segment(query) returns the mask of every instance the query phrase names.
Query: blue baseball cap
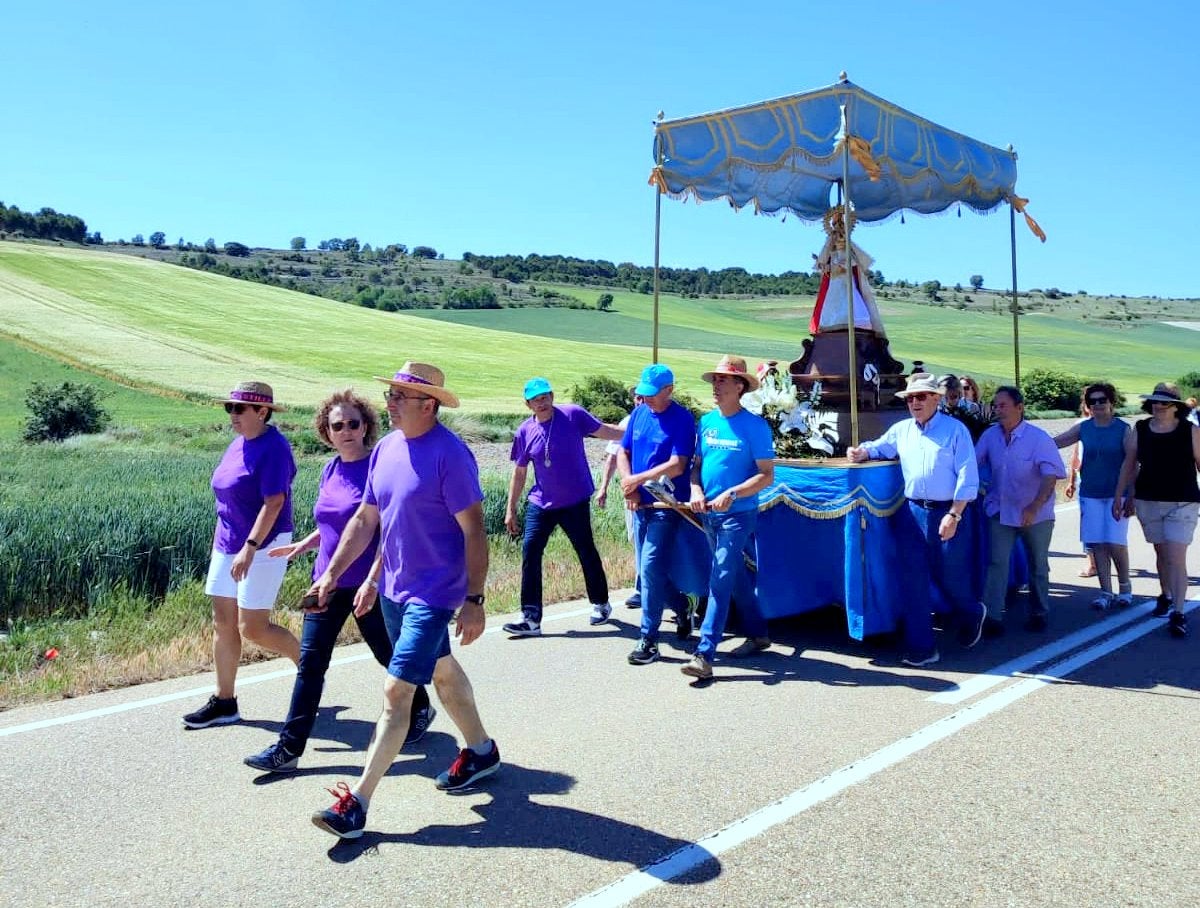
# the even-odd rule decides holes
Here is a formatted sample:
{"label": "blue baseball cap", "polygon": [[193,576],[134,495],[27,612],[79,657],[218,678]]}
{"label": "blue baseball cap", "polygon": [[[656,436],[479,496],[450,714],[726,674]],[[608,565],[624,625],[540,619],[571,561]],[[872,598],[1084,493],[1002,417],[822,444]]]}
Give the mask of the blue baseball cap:
{"label": "blue baseball cap", "polygon": [[534,377],[527,381],[524,387],[524,399],[527,401],[544,394],[552,393],[552,388],[548,380],[543,377]]}
{"label": "blue baseball cap", "polygon": [[643,369],[638,383],[634,390],[635,394],[642,396],[653,396],[675,382],[672,371],[666,365],[654,364]]}

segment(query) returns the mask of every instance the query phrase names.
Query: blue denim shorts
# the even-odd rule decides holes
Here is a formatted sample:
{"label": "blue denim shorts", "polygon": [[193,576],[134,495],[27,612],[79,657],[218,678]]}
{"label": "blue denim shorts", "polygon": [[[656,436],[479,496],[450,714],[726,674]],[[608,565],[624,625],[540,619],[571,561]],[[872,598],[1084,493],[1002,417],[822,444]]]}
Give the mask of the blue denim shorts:
{"label": "blue denim shorts", "polygon": [[393,653],[387,668],[389,675],[414,685],[425,685],[431,682],[436,663],[440,658],[450,655],[449,625],[454,615],[454,609],[434,608],[420,602],[410,601],[399,603],[381,596],[380,605],[389,637],[393,645]]}

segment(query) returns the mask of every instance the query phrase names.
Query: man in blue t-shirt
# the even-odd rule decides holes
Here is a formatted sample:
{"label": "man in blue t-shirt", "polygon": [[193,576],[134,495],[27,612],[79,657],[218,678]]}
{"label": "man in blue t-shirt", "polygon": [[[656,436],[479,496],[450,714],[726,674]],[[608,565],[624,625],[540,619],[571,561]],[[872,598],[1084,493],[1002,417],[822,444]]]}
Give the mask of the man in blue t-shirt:
{"label": "man in blue t-shirt", "polygon": [[731,598],[736,599],[747,640],[732,652],[741,657],[770,647],[766,622],[758,609],[754,583],[742,554],[757,522],[758,492],[773,482],[774,443],[770,427],[764,419],[747,411],[741,404],[742,395],[758,388],[758,380],[748,372],[744,359],[726,355],[712,371],[703,373],[702,378],[713,385],[713,398],[718,408],[701,417],[695,458],[691,472],[690,507],[701,516],[714,554],[709,581],[709,598],[698,646],[692,660],[680,669],[686,675],[703,680],[713,677],[711,665],[727,619]]}
{"label": "man in blue t-shirt", "polygon": [[664,606],[674,591],[669,578],[669,563],[672,549],[682,518],[674,510],[651,507],[655,499],[641,487],[652,478],[666,480],[680,501],[686,486],[685,478],[695,446],[695,421],[688,410],[673,400],[674,375],[666,365],[654,364],[644,368],[634,393],[643,400],[633,411],[623,437],[617,463],[627,507],[635,511],[635,546],[639,562],[642,598],[641,637],[627,661],[638,666],[658,660],[657,639]]}

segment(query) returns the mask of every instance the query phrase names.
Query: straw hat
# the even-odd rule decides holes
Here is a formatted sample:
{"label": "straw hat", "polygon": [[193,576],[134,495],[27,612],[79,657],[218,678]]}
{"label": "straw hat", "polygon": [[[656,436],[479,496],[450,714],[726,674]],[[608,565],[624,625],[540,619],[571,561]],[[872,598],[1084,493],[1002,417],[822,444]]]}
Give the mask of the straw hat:
{"label": "straw hat", "polygon": [[725,375],[739,378],[746,382],[748,393],[757,390],[760,384],[758,377],[754,374],[749,372],[746,362],[743,358],[730,355],[725,355],[713,370],[705,372],[701,375],[702,380],[712,383],[717,375]]}
{"label": "straw hat", "polygon": [[262,382],[250,381],[238,383],[226,398],[218,399],[215,403],[241,403],[259,407],[265,407],[277,412],[283,412],[287,409],[283,405],[275,403],[273,399],[273,390],[270,385]]}
{"label": "straw hat", "polygon": [[912,394],[921,393],[930,393],[940,396],[944,394],[944,390],[933,375],[923,372],[912,374],[908,376],[905,390],[896,392],[895,397],[905,398]]}
{"label": "straw hat", "polygon": [[375,376],[376,380],[384,382],[394,387],[403,388],[427,395],[439,401],[444,406],[457,409],[460,400],[450,391],[444,387],[445,377],[443,371],[432,365],[409,361],[391,378]]}
{"label": "straw hat", "polygon": [[1159,402],[1175,404],[1180,416],[1186,416],[1190,410],[1187,404],[1181,397],[1180,390],[1177,385],[1171,382],[1161,382],[1156,385],[1152,394],[1139,396],[1144,402],[1141,408],[1147,413],[1152,412],[1150,403]]}

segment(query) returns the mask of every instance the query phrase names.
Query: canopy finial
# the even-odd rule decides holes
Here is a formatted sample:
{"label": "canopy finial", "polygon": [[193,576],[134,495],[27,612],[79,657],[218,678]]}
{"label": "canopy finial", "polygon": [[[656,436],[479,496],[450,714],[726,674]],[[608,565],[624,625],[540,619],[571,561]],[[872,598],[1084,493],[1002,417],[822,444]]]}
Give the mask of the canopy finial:
{"label": "canopy finial", "polygon": [[663,110],[659,110],[656,115],[656,120],[660,122],[664,120],[665,116],[665,112]]}
{"label": "canopy finial", "polygon": [[846,71],[842,70],[839,74],[839,82],[848,82],[848,76]]}

